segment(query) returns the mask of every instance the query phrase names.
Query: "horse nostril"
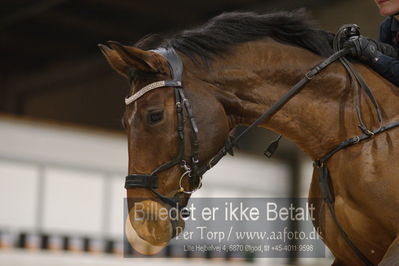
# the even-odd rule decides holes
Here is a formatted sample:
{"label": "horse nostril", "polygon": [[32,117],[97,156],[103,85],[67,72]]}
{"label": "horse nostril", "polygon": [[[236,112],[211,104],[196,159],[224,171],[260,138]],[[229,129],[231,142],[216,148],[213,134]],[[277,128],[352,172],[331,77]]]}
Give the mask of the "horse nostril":
{"label": "horse nostril", "polygon": [[191,214],[189,210],[185,208],[181,210],[181,216],[184,218],[188,218],[190,215]]}

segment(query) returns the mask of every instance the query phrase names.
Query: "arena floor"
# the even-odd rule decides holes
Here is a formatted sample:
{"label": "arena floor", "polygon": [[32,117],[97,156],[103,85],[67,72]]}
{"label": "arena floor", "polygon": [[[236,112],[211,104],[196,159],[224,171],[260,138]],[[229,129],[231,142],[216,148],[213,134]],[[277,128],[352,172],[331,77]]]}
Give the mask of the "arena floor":
{"label": "arena floor", "polygon": [[[188,261],[187,259],[158,259],[140,258],[126,259],[120,258],[110,255],[71,254],[69,253],[51,253],[39,251],[30,252],[15,250],[2,250],[0,253],[0,266],[55,266],[53,265],[62,266],[82,265],[87,266],[95,265],[98,266],[119,266],[132,265],[132,261],[136,265],[149,265],[153,266],[174,264],[174,266],[187,265]],[[279,262],[275,260],[271,261],[266,259],[258,260],[251,263],[245,263],[241,261],[223,261],[215,259],[210,260],[198,259],[190,259],[189,263],[192,266],[198,266],[207,264],[212,265],[226,266],[229,265],[248,265],[281,266],[286,265],[283,261]],[[324,266],[331,265],[332,261],[331,259],[322,259],[310,262],[305,260],[295,266],[303,266],[307,265],[316,266]]]}

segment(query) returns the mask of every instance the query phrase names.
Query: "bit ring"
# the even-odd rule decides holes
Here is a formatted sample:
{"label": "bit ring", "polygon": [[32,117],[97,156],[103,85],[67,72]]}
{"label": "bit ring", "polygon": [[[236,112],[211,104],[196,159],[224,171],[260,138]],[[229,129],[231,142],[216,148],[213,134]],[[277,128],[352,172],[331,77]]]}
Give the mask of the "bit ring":
{"label": "bit ring", "polygon": [[181,176],[179,180],[179,187],[178,192],[181,192],[187,194],[191,194],[193,193],[202,187],[202,177],[199,177],[199,182],[198,186],[194,189],[190,191],[186,191],[183,187],[182,185],[182,181],[185,176],[191,177],[191,171],[185,171]]}

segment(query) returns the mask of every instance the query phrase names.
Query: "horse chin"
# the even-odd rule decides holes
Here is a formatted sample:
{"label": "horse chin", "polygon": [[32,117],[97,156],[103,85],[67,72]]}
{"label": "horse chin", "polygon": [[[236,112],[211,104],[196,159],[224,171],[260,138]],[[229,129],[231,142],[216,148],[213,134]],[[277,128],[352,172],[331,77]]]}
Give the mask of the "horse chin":
{"label": "horse chin", "polygon": [[174,224],[179,228],[177,231],[181,232],[184,227],[184,221],[180,219],[177,223],[172,223],[172,222],[167,213],[167,208],[161,204],[155,201],[149,200],[140,201],[140,205],[133,207],[129,213],[129,219],[132,226],[135,231],[139,237],[147,242],[152,245],[157,246],[166,246],[170,240],[174,237],[173,233],[177,230],[173,228]]}

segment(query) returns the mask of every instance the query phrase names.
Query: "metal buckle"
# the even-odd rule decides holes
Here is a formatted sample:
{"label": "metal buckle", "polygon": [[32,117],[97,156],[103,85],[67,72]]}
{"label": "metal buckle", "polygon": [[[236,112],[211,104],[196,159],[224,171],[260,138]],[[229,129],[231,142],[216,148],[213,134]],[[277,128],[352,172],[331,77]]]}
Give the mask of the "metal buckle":
{"label": "metal buckle", "polygon": [[213,163],[214,157],[212,157],[207,163],[208,168],[210,169],[214,166]]}
{"label": "metal buckle", "polygon": [[182,160],[181,163],[181,165],[180,165],[183,169],[185,172],[185,173],[188,172],[190,177],[191,175],[191,171],[192,171],[190,167],[188,166],[186,161],[184,160]]}
{"label": "metal buckle", "polygon": [[315,167],[320,168],[324,167],[325,163],[320,161],[314,161],[313,164]]}
{"label": "metal buckle", "polygon": [[315,75],[310,72],[312,71],[310,71],[306,73],[305,76],[308,80],[312,80],[314,76]]}
{"label": "metal buckle", "polygon": [[370,136],[370,137],[374,137],[375,133],[374,135],[374,132],[373,132],[368,129],[367,130],[366,134]]}
{"label": "metal buckle", "polygon": [[[355,139],[354,144],[356,144],[360,142],[360,138],[361,137],[357,136],[353,138]],[[373,133],[373,135],[374,135],[374,134]]]}

